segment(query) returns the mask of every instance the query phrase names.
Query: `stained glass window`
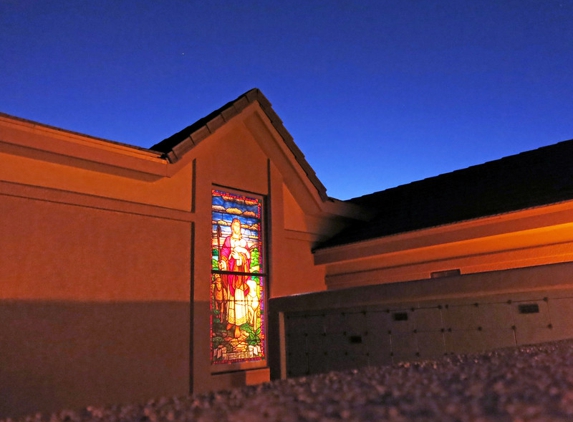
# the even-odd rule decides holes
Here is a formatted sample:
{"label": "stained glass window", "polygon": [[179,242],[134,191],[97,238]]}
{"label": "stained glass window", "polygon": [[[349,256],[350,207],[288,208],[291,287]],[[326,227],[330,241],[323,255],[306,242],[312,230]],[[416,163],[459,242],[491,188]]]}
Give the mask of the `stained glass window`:
{"label": "stained glass window", "polygon": [[263,361],[265,357],[265,311],[266,277],[264,261],[262,222],[262,198],[254,196],[227,192],[212,189],[212,256],[210,317],[211,349],[211,364],[216,365]]}

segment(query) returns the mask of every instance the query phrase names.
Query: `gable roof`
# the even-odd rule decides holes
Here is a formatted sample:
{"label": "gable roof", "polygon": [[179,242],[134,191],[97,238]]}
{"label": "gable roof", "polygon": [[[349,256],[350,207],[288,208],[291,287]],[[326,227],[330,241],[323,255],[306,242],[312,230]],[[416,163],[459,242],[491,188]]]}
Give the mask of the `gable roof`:
{"label": "gable roof", "polygon": [[321,244],[317,249],[325,248],[368,240],[386,236],[519,210],[573,199],[573,139],[548,146],[445,174],[352,199],[347,201],[372,211],[373,218],[366,222],[356,222],[337,235]]}
{"label": "gable roof", "polygon": [[171,163],[175,163],[186,153],[242,111],[253,102],[258,102],[261,108],[296,159],[324,202],[329,199],[326,193],[326,189],[306,160],[304,155],[295,143],[293,138],[284,126],[281,120],[273,109],[271,104],[258,88],[254,88],[243,94],[236,99],[231,101],[177,133],[152,146],[150,150],[161,152]]}

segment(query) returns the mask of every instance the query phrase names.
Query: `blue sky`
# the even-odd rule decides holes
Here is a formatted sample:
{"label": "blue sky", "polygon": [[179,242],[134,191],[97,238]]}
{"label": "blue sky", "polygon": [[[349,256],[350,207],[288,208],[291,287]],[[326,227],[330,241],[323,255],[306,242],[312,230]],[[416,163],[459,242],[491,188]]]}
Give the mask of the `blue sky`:
{"label": "blue sky", "polygon": [[573,138],[573,1],[569,0],[467,0],[285,1],[99,0],[0,0],[0,112],[111,140],[148,148],[255,86],[266,95],[325,186],[329,195],[343,200]]}

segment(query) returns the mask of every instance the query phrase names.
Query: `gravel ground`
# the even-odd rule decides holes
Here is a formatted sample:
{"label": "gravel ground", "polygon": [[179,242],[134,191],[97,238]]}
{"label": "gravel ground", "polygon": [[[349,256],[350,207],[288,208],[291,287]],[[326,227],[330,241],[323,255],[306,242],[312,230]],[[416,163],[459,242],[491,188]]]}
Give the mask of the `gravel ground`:
{"label": "gravel ground", "polygon": [[39,414],[17,420],[30,422],[91,421],[138,421],[145,422],[170,421],[333,421],[573,421],[573,340],[476,354],[456,355],[437,360],[378,367],[277,381],[256,386],[179,398],[162,398],[143,404],[125,406],[91,407],[77,411],[64,411],[50,415]]}

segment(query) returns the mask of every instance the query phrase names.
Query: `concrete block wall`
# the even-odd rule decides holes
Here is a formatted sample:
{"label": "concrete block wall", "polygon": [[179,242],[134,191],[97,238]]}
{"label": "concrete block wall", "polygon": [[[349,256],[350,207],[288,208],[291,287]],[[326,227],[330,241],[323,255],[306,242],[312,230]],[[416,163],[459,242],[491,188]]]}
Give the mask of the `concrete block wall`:
{"label": "concrete block wall", "polygon": [[[274,299],[270,303],[270,321],[274,331],[282,334],[269,340],[279,344],[271,361],[272,378],[297,376],[401,362],[439,358],[450,353],[471,353],[500,348],[573,338],[573,286],[565,284],[573,265],[568,263],[544,267],[460,276],[442,280],[424,280],[322,292]],[[489,291],[483,291],[483,285],[489,285]],[[520,277],[527,281],[520,284]]]}
{"label": "concrete block wall", "polygon": [[507,295],[483,297],[475,301],[463,300],[446,300],[440,303],[430,302],[404,303],[385,306],[379,305],[351,308],[326,309],[322,311],[285,313],[286,368],[288,376],[298,376],[370,366],[385,365],[399,362],[439,358],[450,353],[470,353],[506,347],[536,343],[573,337],[573,291],[561,291],[544,297],[537,294],[527,296],[517,295],[516,300],[508,299]]}

